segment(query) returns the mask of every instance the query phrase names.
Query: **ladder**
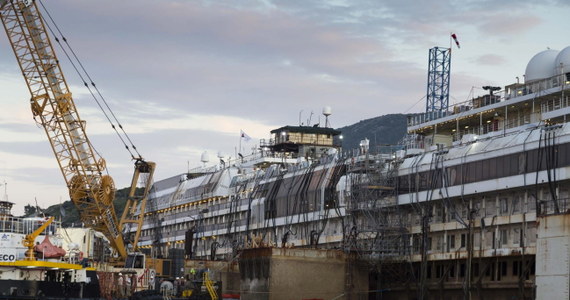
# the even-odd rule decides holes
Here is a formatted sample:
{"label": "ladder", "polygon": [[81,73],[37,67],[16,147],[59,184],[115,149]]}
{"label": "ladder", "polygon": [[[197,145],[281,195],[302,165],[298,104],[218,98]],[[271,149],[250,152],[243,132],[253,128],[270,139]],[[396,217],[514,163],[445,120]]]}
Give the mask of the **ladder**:
{"label": "ladder", "polygon": [[203,282],[206,287],[211,298],[211,300],[218,300],[218,296],[216,291],[214,287],[213,281],[209,279],[209,272],[204,272],[203,275]]}

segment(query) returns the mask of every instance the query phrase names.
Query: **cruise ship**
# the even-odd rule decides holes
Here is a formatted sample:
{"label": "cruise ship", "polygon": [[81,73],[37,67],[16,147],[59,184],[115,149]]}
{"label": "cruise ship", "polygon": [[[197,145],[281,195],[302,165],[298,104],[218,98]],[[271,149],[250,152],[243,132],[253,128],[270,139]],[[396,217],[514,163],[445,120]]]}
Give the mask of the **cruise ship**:
{"label": "cruise ship", "polygon": [[[342,151],[340,131],[328,127],[286,126],[271,131],[272,139],[260,141],[260,147],[254,153],[230,160],[220,157],[219,163],[157,181],[144,213],[146,216],[139,247],[155,258],[182,251],[187,259],[208,261],[236,261],[243,250],[252,248],[317,249],[344,252],[353,256],[368,275],[362,277],[367,293],[351,297],[347,291],[355,283],[345,280],[345,299],[570,299],[570,236],[568,232],[570,185],[570,46],[560,51],[548,49],[537,54],[528,62],[524,79],[501,87],[485,86],[485,92],[463,103],[439,105],[449,92],[449,49],[436,47],[430,60],[428,79],[428,101],[425,112],[409,115],[407,135],[396,150],[371,149],[365,139],[357,150]],[[247,271],[253,266],[239,262],[242,283],[268,274]],[[245,299],[279,299],[266,296]]]}

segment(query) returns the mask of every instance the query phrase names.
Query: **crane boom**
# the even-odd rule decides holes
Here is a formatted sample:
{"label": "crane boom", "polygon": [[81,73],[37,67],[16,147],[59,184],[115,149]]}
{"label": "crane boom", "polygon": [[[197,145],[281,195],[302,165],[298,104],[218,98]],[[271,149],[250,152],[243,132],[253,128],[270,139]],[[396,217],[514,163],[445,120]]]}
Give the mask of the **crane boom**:
{"label": "crane boom", "polygon": [[[144,210],[139,219],[129,219],[128,214],[123,214],[124,220],[118,221],[113,204],[115,189],[113,178],[106,174],[105,160],[95,151],[86,133],[86,124],[79,115],[45,26],[44,21],[35,2],[30,0],[0,0],[0,12],[3,25],[31,95],[31,108],[35,121],[43,127],[50,143],[68,188],[71,199],[80,213],[83,224],[101,232],[108,238],[112,246],[124,260],[127,256],[126,246],[121,230],[124,223],[135,223],[139,225],[135,241],[139,237]],[[138,157],[135,164],[135,169],[128,207],[130,211],[134,211],[138,203],[144,209],[155,165]],[[141,173],[145,173],[147,182],[142,196],[135,196],[136,185]]]}

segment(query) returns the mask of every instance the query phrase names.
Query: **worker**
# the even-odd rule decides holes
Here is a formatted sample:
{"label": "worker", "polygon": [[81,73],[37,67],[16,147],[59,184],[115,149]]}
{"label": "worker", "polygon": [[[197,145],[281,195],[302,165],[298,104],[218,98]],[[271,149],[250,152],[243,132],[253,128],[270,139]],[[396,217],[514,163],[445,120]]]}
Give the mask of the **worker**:
{"label": "worker", "polygon": [[192,275],[192,279],[195,280],[196,278],[195,279],[196,272],[195,268],[191,268],[190,273]]}

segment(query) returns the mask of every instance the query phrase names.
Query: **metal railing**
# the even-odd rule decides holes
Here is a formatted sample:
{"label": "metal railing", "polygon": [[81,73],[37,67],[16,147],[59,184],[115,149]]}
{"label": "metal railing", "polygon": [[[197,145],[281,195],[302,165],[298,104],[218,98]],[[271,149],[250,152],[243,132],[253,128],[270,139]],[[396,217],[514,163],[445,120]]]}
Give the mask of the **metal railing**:
{"label": "metal railing", "polygon": [[562,199],[550,200],[538,200],[538,207],[537,214],[540,216],[544,216],[562,214],[566,214],[570,213],[570,198],[560,198]]}
{"label": "metal railing", "polygon": [[[408,127],[419,125],[441,118],[452,115],[465,113],[470,110],[486,106],[505,101],[532,94],[540,97],[540,93],[551,88],[562,87],[562,89],[570,89],[570,81],[567,74],[563,74],[529,83],[519,84],[514,84],[492,96],[486,95],[458,103],[450,107],[450,111],[432,112],[420,113],[408,116],[407,123]],[[567,97],[561,104],[559,108],[569,106]],[[548,111],[558,109],[553,103],[550,110],[545,110]]]}
{"label": "metal railing", "polygon": [[563,97],[565,98],[558,98],[549,100],[542,102],[541,107],[541,111],[544,113],[553,111],[570,106],[570,100],[568,96]]}

